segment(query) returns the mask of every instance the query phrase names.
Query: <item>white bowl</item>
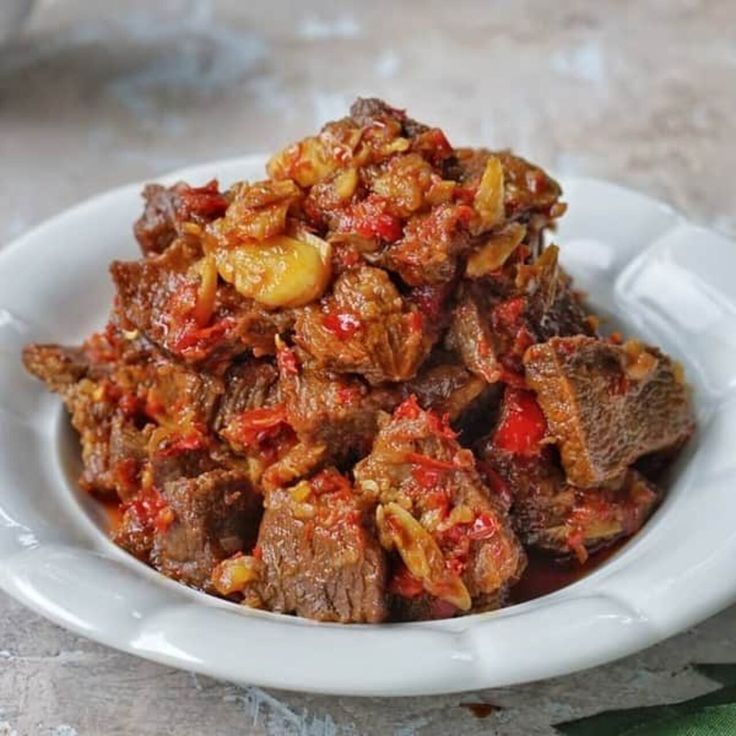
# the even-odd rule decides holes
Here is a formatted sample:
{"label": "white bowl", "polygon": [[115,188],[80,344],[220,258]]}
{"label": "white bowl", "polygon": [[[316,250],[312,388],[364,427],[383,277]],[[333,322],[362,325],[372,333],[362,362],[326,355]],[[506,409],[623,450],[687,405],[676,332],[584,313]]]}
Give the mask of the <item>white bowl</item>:
{"label": "white bowl", "polygon": [[[593,179],[570,179],[563,182],[570,211],[559,228],[563,260],[600,314],[613,314],[627,330],[659,344],[683,362],[693,385],[700,429],[679,464],[665,502],[642,531],[602,567],[579,582],[543,598],[495,612],[445,621],[367,626],[323,624],[247,609],[185,588],[141,564],[109,542],[89,500],[75,487],[74,446],[60,401],[24,372],[19,359],[23,343],[42,340],[74,343],[105,323],[113,292],[107,270],[110,260],[138,255],[130,229],[141,208],[139,183],[100,195],[44,223],[0,252],[0,587],[32,609],[79,634],[142,657],[232,681],[306,691],[368,695],[428,694],[508,685],[561,674],[602,663],[639,650],[700,621],[736,599],[736,453],[733,446],[736,435],[736,245],[717,234],[691,226],[670,209],[642,195]],[[202,183],[216,175],[223,183],[262,176],[264,159],[251,157],[199,166],[164,178]]]}

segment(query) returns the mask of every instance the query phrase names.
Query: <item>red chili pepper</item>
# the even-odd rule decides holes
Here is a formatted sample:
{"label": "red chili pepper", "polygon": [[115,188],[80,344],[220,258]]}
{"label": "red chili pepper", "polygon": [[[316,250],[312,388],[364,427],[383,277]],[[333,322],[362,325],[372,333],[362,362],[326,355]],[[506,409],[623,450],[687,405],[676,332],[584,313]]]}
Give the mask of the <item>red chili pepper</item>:
{"label": "red chili pepper", "polygon": [[413,311],[409,313],[407,318],[408,324],[411,331],[417,333],[422,333],[424,321],[421,313],[417,311]]}
{"label": "red chili pepper", "polygon": [[407,419],[412,420],[418,418],[422,411],[417,401],[416,396],[412,394],[412,395],[398,406],[394,412],[393,417],[396,419]]}
{"label": "red chili pepper", "polygon": [[262,548],[259,544],[256,544],[253,548],[252,552],[252,556],[261,561],[263,557],[263,553]]}
{"label": "red chili pepper", "polygon": [[137,395],[131,391],[130,391],[123,394],[119,400],[118,405],[121,410],[127,417],[131,417],[137,414],[140,409],[140,401]]}
{"label": "red chili pepper", "polygon": [[348,480],[341,474],[333,470],[324,470],[317,475],[310,481],[310,485],[313,491],[318,495],[328,493],[340,493],[352,495],[352,488]]}
{"label": "red chili pepper", "polygon": [[155,529],[156,531],[165,532],[174,520],[174,515],[162,495],[155,488],[142,492],[132,501],[123,508],[126,510],[130,509],[135,515],[142,526]]}
{"label": "red chili pepper", "polygon": [[419,596],[425,591],[422,583],[419,579],[412,575],[405,565],[401,563],[389,582],[388,589],[390,593],[406,598],[414,598]]}
{"label": "red chili pepper", "polygon": [[207,439],[199,433],[191,433],[180,437],[157,453],[161,457],[170,457],[190,451],[202,449],[207,446]]}
{"label": "red chili pepper", "polygon": [[441,470],[452,470],[456,469],[456,465],[451,461],[447,461],[436,458],[418,453],[412,452],[408,452],[405,457],[409,462],[434,469]]}
{"label": "red chili pepper", "polygon": [[229,204],[227,199],[220,193],[217,180],[213,179],[202,187],[192,187],[185,185],[178,193],[181,199],[181,214],[185,219],[193,215],[198,215],[208,219],[223,216]]}
{"label": "red chili pepper", "polygon": [[182,352],[191,348],[197,348],[202,349],[217,342],[232,326],[232,319],[226,318],[206,328],[199,328],[193,321],[186,326],[175,340],[173,344],[174,351],[178,352]]}
{"label": "red chili pepper", "polygon": [[493,326],[496,331],[515,332],[520,328],[519,321],[525,309],[525,301],[524,297],[515,297],[498,304],[493,308],[492,315]]}
{"label": "red chili pepper", "polygon": [[287,425],[287,417],[285,408],[282,403],[271,407],[264,407],[247,410],[241,413],[235,421],[236,426],[232,433],[233,438],[242,445],[248,447],[253,447],[257,446],[267,439],[275,437]]}
{"label": "red chili pepper", "polygon": [[498,529],[498,524],[494,518],[487,514],[481,512],[473,522],[468,533],[468,537],[473,540],[485,540],[490,538],[495,534]]}
{"label": "red chili pepper", "polygon": [[352,204],[345,208],[339,230],[343,232],[356,232],[364,238],[378,238],[386,242],[394,242],[401,237],[403,230],[400,219],[386,212],[387,203],[384,198],[371,194],[362,201]]}
{"label": "red chili pepper", "polygon": [[362,322],[358,317],[350,313],[331,313],[324,316],[322,320],[323,326],[340,340],[344,341],[353,337],[358,330],[362,329]]}
{"label": "red chili pepper", "polygon": [[537,455],[541,450],[541,442],[544,438],[547,430],[545,418],[534,396],[531,392],[513,388],[507,386],[504,395],[501,419],[494,435],[493,441],[496,446],[512,453],[527,456]]}
{"label": "red chili pepper", "polygon": [[279,349],[277,356],[277,361],[280,372],[286,375],[298,375],[300,365],[295,351],[291,348],[284,346]]}

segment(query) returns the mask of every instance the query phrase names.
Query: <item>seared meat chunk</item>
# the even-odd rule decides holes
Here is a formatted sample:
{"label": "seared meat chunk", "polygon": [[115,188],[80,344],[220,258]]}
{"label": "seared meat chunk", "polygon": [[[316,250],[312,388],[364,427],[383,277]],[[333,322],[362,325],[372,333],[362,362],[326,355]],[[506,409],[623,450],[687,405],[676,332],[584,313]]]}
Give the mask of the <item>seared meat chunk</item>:
{"label": "seared meat chunk", "polygon": [[453,421],[460,418],[487,389],[486,382],[475,376],[462,366],[450,360],[449,355],[446,359],[431,365],[424,366],[417,376],[402,386],[401,396],[405,399],[414,394],[422,408],[431,410],[441,416],[447,415]]}
{"label": "seared meat chunk", "polygon": [[146,184],[142,195],[145,201],[144,212],[134,225],[134,234],[144,254],[149,255],[163,252],[183,231],[182,227],[185,222],[205,223],[223,215],[228,205],[228,201],[218,190],[217,182],[213,180],[202,187],[191,187],[183,181],[167,188],[157,184]]}
{"label": "seared meat chunk", "polygon": [[[245,590],[245,602],[279,612],[290,613],[321,621],[376,623],[384,620],[387,613],[385,595],[385,554],[367,528],[371,502],[353,490],[348,480],[334,470],[325,470],[310,481],[303,481],[291,488],[275,489],[267,494],[264,515],[258,539],[259,575]],[[215,579],[223,577],[216,572]]]}
{"label": "seared meat chunk", "polygon": [[35,376],[46,383],[50,390],[62,394],[88,374],[90,362],[83,348],[67,347],[51,344],[30,344],[24,348],[22,357],[26,369]]}
{"label": "seared meat chunk", "polygon": [[214,366],[250,350],[259,355],[274,353],[274,336],[292,322],[288,312],[268,312],[251,300],[241,297],[228,284],[218,287],[211,298],[203,299],[201,287],[206,277],[209,284],[217,279],[213,262],[202,256],[198,246],[189,241],[178,240],[162,254],[142,261],[112,263],[111,272],[117,288],[117,313],[122,325],[140,330],[150,341],[170,355],[188,363]]}
{"label": "seared meat chunk", "polygon": [[303,309],[297,317],[295,338],[300,346],[315,359],[319,367],[339,373],[359,373],[372,385],[387,381],[401,381],[412,377],[429,351],[434,339],[431,329],[423,324],[422,316],[416,307],[403,299],[385,271],[369,267],[361,267],[344,272],[335,283],[332,295],[323,299],[320,306],[311,305]]}
{"label": "seared meat chunk", "polygon": [[620,476],[627,467],[643,455],[681,444],[693,432],[693,418],[687,389],[675,364],[658,350],[634,342],[621,346],[587,337],[556,338],[530,348],[523,359],[528,383],[535,391],[552,435],[558,444],[564,469],[571,484],[584,488],[597,485]]}
{"label": "seared meat chunk", "polygon": [[[412,597],[425,592],[449,604],[450,612],[469,611],[475,600],[500,593],[517,580],[525,567],[525,555],[511,528],[502,503],[492,495],[479,476],[472,453],[460,447],[448,425],[436,415],[421,409],[412,397],[398,407],[378,433],[371,454],[356,465],[354,473],[357,486],[362,492],[380,500],[377,521],[380,538],[386,548],[396,550],[414,583]],[[392,589],[399,590],[408,586],[398,586],[392,580]]]}
{"label": "seared meat chunk", "polygon": [[511,516],[515,530],[524,545],[562,556],[574,553],[582,564],[587,558],[588,554],[638,531],[650,515],[660,498],[659,491],[634,470],[626,470],[622,476],[600,487],[578,488],[569,484],[553,453],[548,449],[536,456],[524,456],[501,449],[489,442],[482,452],[491,482],[499,485],[512,499]]}
{"label": "seared meat chunk", "polygon": [[145,490],[127,506],[122,526],[116,534],[116,542],[138,556],[150,556],[150,563],[166,575],[196,588],[211,590],[211,573],[217,563],[239,551],[249,550],[255,541],[261,514],[261,497],[254,494],[247,480],[235,471],[213,470],[193,478],[180,478],[166,483],[160,493],[153,489]]}
{"label": "seared meat chunk", "polygon": [[288,424],[293,428],[301,441],[308,444],[324,446],[327,454],[334,461],[344,460],[355,454],[362,456],[368,452],[377,429],[378,414],[382,410],[389,410],[397,404],[399,399],[395,392],[385,389],[371,387],[357,376],[330,373],[315,366],[307,354],[284,346],[281,351],[279,386]]}
{"label": "seared meat chunk", "polygon": [[513,220],[529,213],[548,214],[558,201],[561,191],[559,184],[541,169],[522,158],[507,151],[491,151],[480,148],[461,148],[455,150],[461,180],[468,186],[477,185],[481,180],[487,166],[488,160],[493,157],[499,160],[503,171],[505,216]]}
{"label": "seared meat chunk", "polygon": [[278,371],[274,364],[265,359],[261,360],[250,359],[243,362],[233,364],[225,376],[225,389],[218,410],[215,424],[218,429],[229,425],[231,421],[246,411],[271,406],[279,402]]}
{"label": "seared meat chunk", "polygon": [[453,311],[445,345],[459,354],[465,366],[474,373],[491,384],[500,380],[517,385],[523,385],[522,356],[529,346],[556,336],[591,334],[593,330],[592,322],[588,320],[578,297],[571,289],[569,277],[557,266],[558,249],[550,245],[540,258],[531,265],[518,264],[513,280],[505,273],[490,281],[466,285]]}

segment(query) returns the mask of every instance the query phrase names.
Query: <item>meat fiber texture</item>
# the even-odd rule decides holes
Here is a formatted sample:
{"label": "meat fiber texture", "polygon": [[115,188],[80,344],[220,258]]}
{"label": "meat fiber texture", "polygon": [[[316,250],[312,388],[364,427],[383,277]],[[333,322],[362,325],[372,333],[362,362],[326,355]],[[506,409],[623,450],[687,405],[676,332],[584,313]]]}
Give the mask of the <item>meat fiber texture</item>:
{"label": "meat fiber texture", "polygon": [[602,337],[545,236],[565,210],[560,187],[544,170],[510,152],[452,147],[440,129],[420,123],[378,99],[357,100],[347,116],[275,154],[262,181],[236,183],[224,192],[216,181],[145,186],[143,213],[133,227],[142,257],[110,265],[116,294],[107,326],[80,346],[28,345],[23,356],[27,369],[63,398],[81,441],[83,489],[120,507],[122,521],[113,532],[113,541],[172,579],[238,603],[322,621],[372,623],[447,617],[502,607],[525,570],[527,549],[581,563],[589,552],[636,533],[662,497],[652,470],[666,467],[694,429],[688,391],[679,366],[654,347]]}

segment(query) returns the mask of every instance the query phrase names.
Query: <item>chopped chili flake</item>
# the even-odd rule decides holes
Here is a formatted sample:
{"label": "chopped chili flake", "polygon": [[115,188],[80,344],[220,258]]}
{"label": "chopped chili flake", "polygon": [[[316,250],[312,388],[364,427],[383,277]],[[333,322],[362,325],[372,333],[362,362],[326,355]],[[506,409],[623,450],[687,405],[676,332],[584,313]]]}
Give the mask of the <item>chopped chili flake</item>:
{"label": "chopped chili flake", "polygon": [[419,417],[422,411],[422,410],[417,401],[417,397],[413,394],[395,409],[393,416],[397,419],[407,419],[411,420]]}
{"label": "chopped chili flake", "polygon": [[191,187],[186,185],[178,192],[181,199],[183,217],[195,215],[208,218],[215,218],[224,215],[229,204],[227,199],[219,192],[218,180],[214,179],[200,187]]}
{"label": "chopped chili flake", "polygon": [[233,423],[234,427],[227,429],[232,439],[246,447],[257,447],[266,440],[276,437],[284,427],[288,427],[286,410],[282,403],[271,407],[264,407],[247,410],[239,414]]}
{"label": "chopped chili flake", "polygon": [[283,346],[278,350],[277,357],[277,361],[280,372],[284,374],[298,375],[300,366],[299,360],[295,352],[291,347]]}
{"label": "chopped chili flake", "polygon": [[339,229],[343,232],[356,232],[364,238],[377,238],[387,242],[394,242],[401,237],[403,230],[400,219],[386,212],[387,203],[384,198],[371,194],[364,200],[349,205],[345,208]]}
{"label": "chopped chili flake", "polygon": [[485,540],[490,538],[495,534],[498,529],[498,522],[488,514],[482,513],[476,517],[468,532],[468,537],[473,540]]}
{"label": "chopped chili flake", "polygon": [[355,333],[362,329],[362,322],[358,317],[350,313],[344,312],[339,313],[331,313],[324,316],[322,320],[323,326],[340,340],[344,341],[353,337]]}
{"label": "chopped chili flake", "polygon": [[232,326],[232,319],[225,318],[208,327],[199,328],[193,320],[187,324],[174,341],[173,345],[173,349],[178,352],[183,352],[192,348],[205,349],[219,341]]}
{"label": "chopped chili flake", "polygon": [[501,420],[494,435],[493,442],[497,447],[519,455],[529,456],[538,454],[541,449],[541,442],[544,438],[547,430],[545,418],[533,394],[528,391],[507,387],[504,396]]}
{"label": "chopped chili flake", "polygon": [[414,598],[419,596],[425,591],[422,582],[412,574],[405,565],[401,563],[389,582],[388,589],[390,593],[406,598]]}
{"label": "chopped chili flake", "polygon": [[519,321],[523,314],[525,306],[525,301],[524,297],[515,297],[498,304],[493,308],[492,315],[492,321],[495,330],[514,333],[519,329]]}
{"label": "chopped chili flake", "polygon": [[198,450],[205,448],[208,443],[206,437],[198,433],[191,433],[177,439],[163,449],[158,452],[159,457],[169,457],[191,451]]}
{"label": "chopped chili flake", "polygon": [[416,311],[411,311],[408,316],[408,324],[411,330],[416,333],[421,333],[423,329],[423,325],[424,321],[421,313]]}
{"label": "chopped chili flake", "polygon": [[252,552],[252,556],[259,560],[262,560],[263,556],[263,552],[262,547],[258,544],[256,544],[253,548]]}
{"label": "chopped chili flake", "polygon": [[119,400],[118,405],[122,412],[128,417],[135,416],[141,410],[141,403],[139,397],[131,391],[130,391],[123,394]]}

